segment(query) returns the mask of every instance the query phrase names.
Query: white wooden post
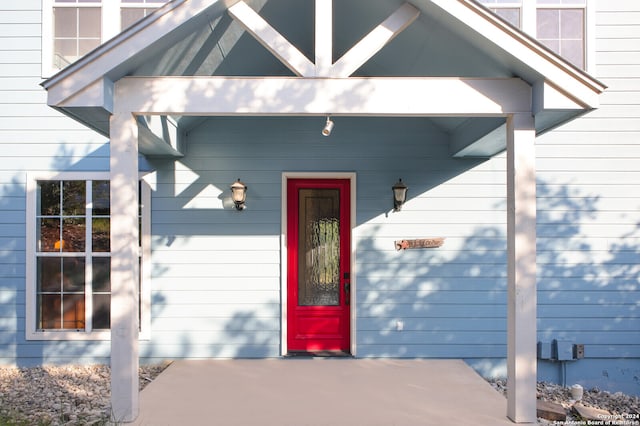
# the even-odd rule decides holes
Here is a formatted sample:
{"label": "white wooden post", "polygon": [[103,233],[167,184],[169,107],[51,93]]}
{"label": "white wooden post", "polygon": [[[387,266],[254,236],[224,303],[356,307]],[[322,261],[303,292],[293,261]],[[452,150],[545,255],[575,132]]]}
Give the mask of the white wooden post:
{"label": "white wooden post", "polygon": [[138,381],[138,335],[139,331],[138,310],[138,291],[139,273],[138,254],[139,250],[138,235],[138,130],[135,118],[131,113],[116,113],[111,116],[110,162],[111,174],[110,194],[111,206],[111,369],[111,392],[112,420],[119,422],[131,422],[138,416],[139,406]]}
{"label": "white wooden post", "polygon": [[507,205],[508,299],[508,358],[507,362],[508,385],[507,396],[508,400],[507,415],[513,421],[519,423],[536,423],[536,383],[537,379],[536,338],[536,206],[535,135],[533,116],[529,114],[518,114],[507,117]]}

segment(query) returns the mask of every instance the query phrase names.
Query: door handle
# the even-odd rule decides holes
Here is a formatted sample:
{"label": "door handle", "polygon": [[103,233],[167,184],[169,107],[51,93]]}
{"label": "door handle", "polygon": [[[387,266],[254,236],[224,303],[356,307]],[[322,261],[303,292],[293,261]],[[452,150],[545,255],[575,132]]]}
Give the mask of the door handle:
{"label": "door handle", "polygon": [[345,304],[348,305],[350,304],[350,283],[348,282],[344,282],[345,301]]}

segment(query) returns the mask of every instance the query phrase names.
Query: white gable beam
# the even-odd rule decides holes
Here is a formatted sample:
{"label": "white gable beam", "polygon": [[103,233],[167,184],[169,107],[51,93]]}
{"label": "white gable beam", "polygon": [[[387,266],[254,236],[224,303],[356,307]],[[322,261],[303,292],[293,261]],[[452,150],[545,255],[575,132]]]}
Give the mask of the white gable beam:
{"label": "white gable beam", "polygon": [[329,75],[333,62],[333,24],[332,6],[333,0],[315,0],[315,56],[316,76]]}
{"label": "white gable beam", "polygon": [[59,107],[102,107],[107,111],[112,112],[113,108],[113,89],[114,83],[106,77],[102,77],[77,92],[72,97],[67,97],[68,93],[61,87],[57,87],[48,91],[47,96],[47,101],[48,105]]}
{"label": "white gable beam", "polygon": [[267,49],[292,71],[299,76],[311,77],[315,75],[315,65],[310,62],[303,53],[302,53],[283,36],[269,24],[257,13],[242,0],[228,9],[229,14],[238,22],[261,44]]}
{"label": "white gable beam", "polygon": [[418,18],[420,11],[409,3],[406,3],[374,29],[341,57],[333,66],[331,72],[331,76],[338,77],[347,77],[352,74],[378,52],[388,43]]}
{"label": "white gable beam", "polygon": [[531,87],[521,80],[516,78],[494,79],[470,78],[350,78],[346,79],[296,78],[164,77],[126,77],[116,83],[117,111],[129,111],[140,114],[183,115],[308,115],[343,114],[362,116],[373,115],[430,116],[480,116],[503,115],[512,113],[531,112]]}
{"label": "white gable beam", "polygon": [[545,110],[580,110],[585,109],[583,105],[579,104],[573,99],[568,96],[562,91],[547,82],[539,82],[533,86],[533,111],[534,115]]}

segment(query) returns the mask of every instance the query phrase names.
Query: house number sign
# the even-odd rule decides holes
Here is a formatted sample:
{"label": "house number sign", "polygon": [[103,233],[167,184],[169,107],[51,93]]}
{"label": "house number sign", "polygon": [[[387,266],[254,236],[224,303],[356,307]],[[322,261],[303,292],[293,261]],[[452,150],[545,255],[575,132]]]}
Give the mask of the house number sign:
{"label": "house number sign", "polygon": [[436,248],[441,247],[444,243],[444,238],[439,237],[437,238],[429,238],[423,239],[405,240],[395,241],[396,250],[416,249],[423,248]]}

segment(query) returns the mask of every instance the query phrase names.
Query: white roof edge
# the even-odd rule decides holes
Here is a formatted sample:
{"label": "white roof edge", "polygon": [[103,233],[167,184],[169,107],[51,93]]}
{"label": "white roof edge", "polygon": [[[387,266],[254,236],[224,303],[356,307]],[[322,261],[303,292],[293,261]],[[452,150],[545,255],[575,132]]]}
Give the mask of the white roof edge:
{"label": "white roof edge", "polygon": [[[138,51],[156,42],[156,40],[166,35],[194,17],[208,9],[217,5],[225,10],[230,6],[238,2],[240,0],[172,0],[155,10],[146,17],[123,31],[76,61],[42,82],[41,85],[47,90],[101,58],[106,53],[113,50],[126,41],[137,38],[146,30],[153,30],[153,26],[168,15],[182,8],[188,9],[175,20],[164,25],[156,25],[156,31],[151,35],[146,33],[135,49],[131,49],[129,56],[133,55]],[[96,75],[88,78],[90,84],[120,64],[116,63],[109,69],[104,69],[103,75]]]}
{"label": "white roof edge", "polygon": [[[544,46],[534,38],[516,28],[500,18],[476,0],[430,0],[430,3],[434,4],[472,27],[478,33],[487,35],[487,31],[493,28],[499,30],[502,34],[494,34],[499,38],[487,37],[510,54],[535,69],[538,69],[522,56],[533,53],[554,67],[592,91],[599,93],[603,92],[607,86],[583,70],[575,66]],[[470,19],[464,19],[465,11],[466,10],[472,13],[467,16],[482,18],[489,26],[484,28],[481,21],[474,22]],[[506,35],[520,45],[520,49],[510,48],[505,38]],[[552,84],[554,83],[560,87],[564,87],[563,83],[551,80]],[[554,77],[548,75],[543,71],[539,72],[546,77]]]}
{"label": "white roof edge", "polygon": [[524,44],[559,67],[564,69],[594,88],[603,90],[607,87],[601,82],[582,69],[574,65],[542,44],[533,37],[511,25],[502,19],[476,0],[458,0],[464,2],[467,6],[476,10],[486,18],[493,22],[514,38],[518,39]]}
{"label": "white roof edge", "polygon": [[150,14],[133,25],[124,30],[112,38],[77,60],[56,73],[42,82],[41,85],[46,89],[56,84],[63,79],[99,56],[110,50],[115,46],[119,44],[124,40],[150,25],[166,13],[174,9],[186,0],[175,0],[167,3],[155,10]]}

